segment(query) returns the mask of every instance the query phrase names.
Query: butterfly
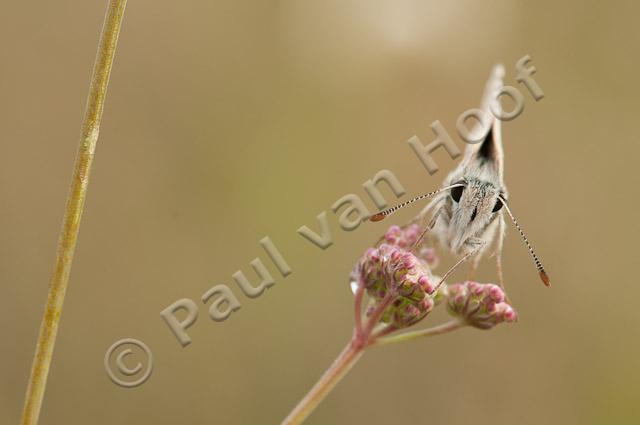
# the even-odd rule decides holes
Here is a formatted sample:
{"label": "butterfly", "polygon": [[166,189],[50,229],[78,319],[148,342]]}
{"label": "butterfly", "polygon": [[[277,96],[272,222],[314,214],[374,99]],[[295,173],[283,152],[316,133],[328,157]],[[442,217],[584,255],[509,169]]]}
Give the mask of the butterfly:
{"label": "butterfly", "polygon": [[427,232],[433,232],[437,237],[441,245],[446,248],[459,259],[442,277],[439,285],[458,267],[466,261],[472,259],[471,274],[475,272],[483,255],[492,243],[496,242],[495,255],[499,285],[503,286],[502,261],[502,252],[506,228],[505,215],[511,220],[520,234],[537,268],[540,278],[545,285],[550,286],[550,280],[540,260],[508,205],[508,192],[504,180],[504,157],[501,121],[494,114],[500,107],[497,93],[503,87],[504,69],[503,65],[496,65],[492,71],[484,91],[481,108],[483,118],[474,128],[471,133],[475,142],[467,145],[464,155],[457,167],[446,177],[440,189],[421,195],[403,203],[371,216],[370,220],[376,222],[412,203],[427,198],[433,198],[411,223],[424,222],[432,210],[431,219],[414,247],[418,245]]}

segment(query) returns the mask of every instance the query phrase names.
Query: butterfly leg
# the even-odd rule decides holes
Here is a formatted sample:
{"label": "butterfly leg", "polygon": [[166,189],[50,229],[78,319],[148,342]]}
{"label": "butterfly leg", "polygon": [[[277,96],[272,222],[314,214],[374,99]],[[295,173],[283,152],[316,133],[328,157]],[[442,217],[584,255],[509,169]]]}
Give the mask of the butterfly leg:
{"label": "butterfly leg", "polygon": [[441,207],[437,209],[428,225],[426,226],[424,230],[421,234],[420,236],[412,246],[410,250],[410,252],[411,252],[415,253],[415,251],[423,240],[424,237],[426,233],[432,230],[435,226],[437,220],[442,210],[442,207]]}
{"label": "butterfly leg", "polygon": [[424,207],[412,222],[413,223],[420,221],[418,220],[423,220],[425,219],[428,212],[435,207],[444,200],[446,199],[446,196],[443,196],[443,194],[439,194],[441,195],[436,195],[436,197]]}
{"label": "butterfly leg", "polygon": [[466,242],[473,246],[459,261],[455,264],[441,277],[439,282],[436,286],[434,291],[434,295],[448,276],[452,274],[455,270],[467,260],[484,248],[487,244],[486,240],[479,238],[471,238]]}
{"label": "butterfly leg", "polygon": [[495,255],[496,255],[496,269],[498,281],[499,286],[504,289],[504,283],[502,265],[502,253],[505,234],[506,226],[504,217],[501,213],[499,220],[499,226],[497,244]]}
{"label": "butterfly leg", "polygon": [[416,223],[425,220],[427,214],[432,208],[437,207],[436,211],[420,236],[410,249],[410,252],[414,252],[422,241],[427,232],[431,231],[435,226],[437,219],[441,212],[443,207],[442,205],[439,205],[445,198],[441,196],[438,196],[430,202],[408,225]]}
{"label": "butterfly leg", "polygon": [[[481,239],[485,240],[487,243],[483,248],[478,251],[471,264],[468,275],[468,280],[475,280],[475,276],[481,259],[484,253],[484,248],[490,244],[494,239],[498,231],[499,223],[497,219],[502,217],[502,215],[495,215],[491,220],[487,226],[485,231],[481,234]],[[500,240],[497,242],[500,243]]]}
{"label": "butterfly leg", "polygon": [[478,253],[473,260],[467,274],[467,280],[475,280],[476,273],[479,265],[480,260],[482,256],[481,253]]}

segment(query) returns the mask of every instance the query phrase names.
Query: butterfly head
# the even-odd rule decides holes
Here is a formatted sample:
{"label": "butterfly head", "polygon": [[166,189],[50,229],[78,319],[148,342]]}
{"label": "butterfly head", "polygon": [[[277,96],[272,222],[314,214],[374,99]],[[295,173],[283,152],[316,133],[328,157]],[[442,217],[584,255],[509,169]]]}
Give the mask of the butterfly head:
{"label": "butterfly head", "polygon": [[459,185],[450,189],[449,193],[451,212],[451,222],[449,227],[451,247],[454,251],[459,251],[468,239],[475,236],[479,236],[493,220],[502,208],[505,194],[502,188],[489,181],[472,178],[458,181]]}

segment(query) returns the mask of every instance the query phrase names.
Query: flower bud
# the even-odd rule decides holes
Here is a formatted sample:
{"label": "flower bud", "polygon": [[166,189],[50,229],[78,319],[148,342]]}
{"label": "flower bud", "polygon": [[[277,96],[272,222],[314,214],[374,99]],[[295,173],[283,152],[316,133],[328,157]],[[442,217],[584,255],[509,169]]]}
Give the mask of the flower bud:
{"label": "flower bud", "polygon": [[[399,328],[409,326],[423,319],[433,308],[434,302],[430,295],[435,291],[435,283],[428,266],[424,261],[397,245],[383,244],[376,248],[369,248],[355,267],[351,275],[351,281],[352,291],[361,284],[372,302],[365,314],[370,315],[378,304],[383,301],[389,303],[381,318],[382,322],[390,323]],[[413,236],[409,237],[398,226],[392,226],[384,236],[387,241],[401,242],[405,247],[411,243]]]}
{"label": "flower bud", "polygon": [[[417,243],[424,230],[417,224],[413,223],[402,228],[396,225],[391,226],[384,235],[384,240],[386,244],[392,245],[405,250],[409,250]],[[435,268],[439,262],[439,260],[433,248],[423,247],[418,247],[418,258],[426,262],[430,268]]]}
{"label": "flower bud", "polygon": [[504,292],[498,285],[492,284],[483,284],[471,281],[465,281],[467,282],[449,285],[446,291],[447,303],[449,313],[462,319],[468,324],[477,328],[484,329],[489,329],[502,322],[513,322],[517,320],[517,313],[506,300]]}

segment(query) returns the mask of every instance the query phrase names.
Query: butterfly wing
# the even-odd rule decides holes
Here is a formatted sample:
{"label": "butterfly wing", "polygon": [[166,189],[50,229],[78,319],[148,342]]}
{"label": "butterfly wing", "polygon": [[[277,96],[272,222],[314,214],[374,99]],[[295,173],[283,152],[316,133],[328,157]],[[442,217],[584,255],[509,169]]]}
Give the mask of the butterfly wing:
{"label": "butterfly wing", "polygon": [[503,87],[503,83],[505,71],[503,65],[499,64],[494,67],[486,84],[480,108],[485,118],[483,123],[478,122],[470,132],[472,139],[481,139],[480,143],[468,144],[465,150],[465,155],[461,163],[461,168],[475,167],[490,168],[489,172],[497,176],[500,182],[503,182],[504,162],[504,155],[502,141],[502,132],[501,121],[495,117],[492,110],[498,114],[502,113],[500,103],[497,99],[498,92]]}

